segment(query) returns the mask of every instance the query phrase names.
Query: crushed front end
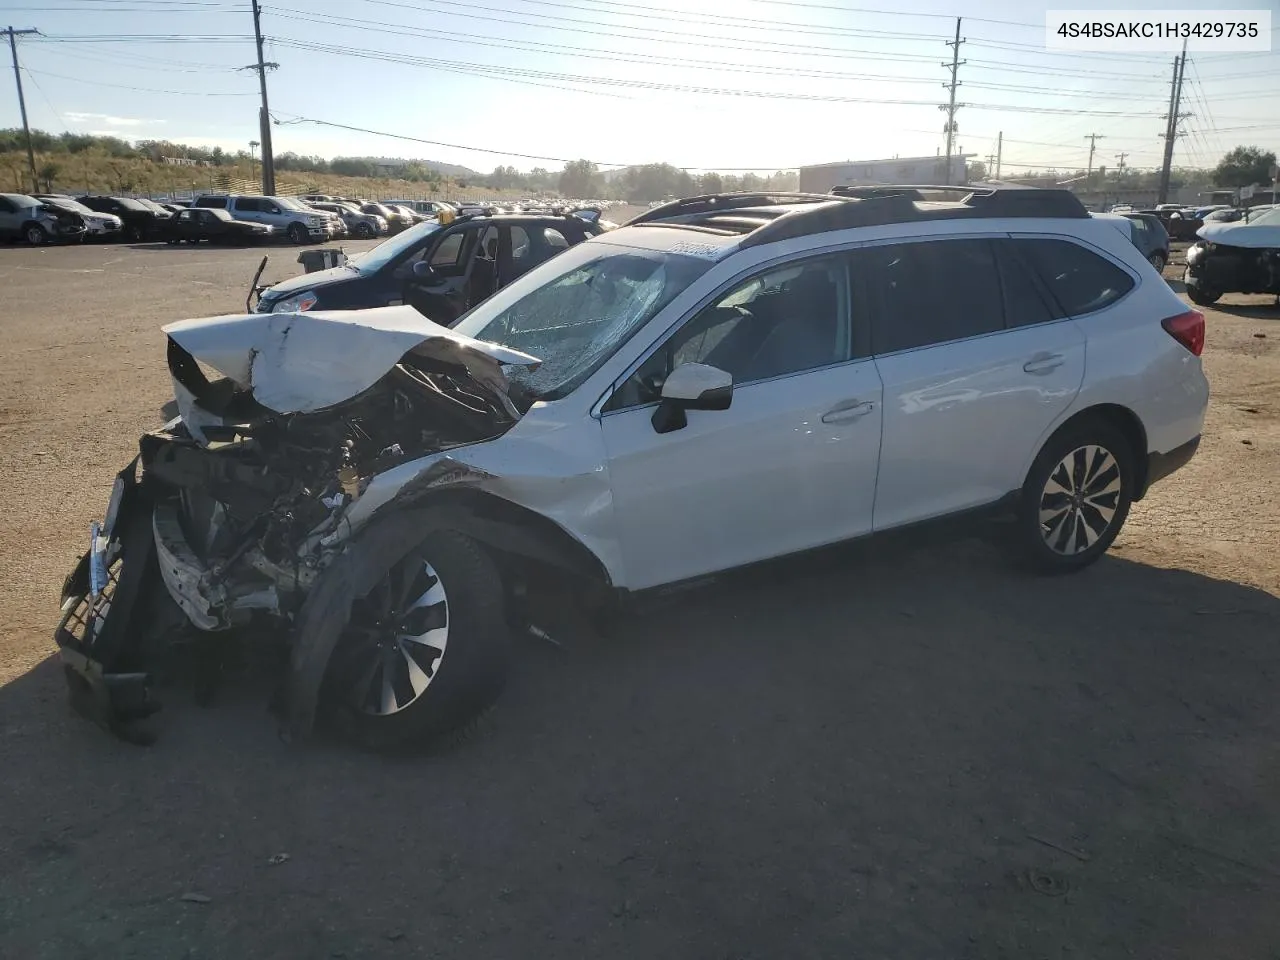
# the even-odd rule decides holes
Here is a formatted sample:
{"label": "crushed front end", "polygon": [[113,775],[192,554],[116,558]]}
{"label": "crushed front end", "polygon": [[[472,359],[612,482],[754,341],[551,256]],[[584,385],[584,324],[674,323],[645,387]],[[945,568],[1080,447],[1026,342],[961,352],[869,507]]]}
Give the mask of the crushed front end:
{"label": "crushed front end", "polygon": [[[158,710],[151,679],[176,646],[218,644],[230,631],[262,618],[278,627],[262,633],[290,644],[292,626],[320,572],[344,549],[351,530],[343,518],[371,480],[389,469],[440,451],[498,437],[520,418],[507,395],[498,362],[450,336],[406,336],[406,329],[372,330],[346,321],[327,328],[324,317],[256,316],[171,326],[167,358],[180,416],[141,438],[137,457],[118,474],[104,518],[92,525],[90,546],[64,584],[61,616],[55,634],[75,707],[126,740],[145,739],[136,724]],[[339,371],[326,377],[325,363]],[[208,368],[225,375],[209,379]]]}

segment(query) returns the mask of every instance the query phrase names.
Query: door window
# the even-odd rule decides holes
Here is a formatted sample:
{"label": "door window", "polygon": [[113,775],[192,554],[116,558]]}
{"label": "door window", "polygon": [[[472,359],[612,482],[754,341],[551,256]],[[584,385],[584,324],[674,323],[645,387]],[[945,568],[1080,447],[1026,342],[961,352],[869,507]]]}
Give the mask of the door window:
{"label": "door window", "polygon": [[685,363],[706,363],[731,373],[736,385],[792,374],[848,360],[852,356],[848,278],[845,257],[826,257],[787,264],[739,283],[689,320],[617,390],[604,409],[615,410],[659,400],[661,385],[673,368]]}
{"label": "door window", "polygon": [[518,273],[522,272],[533,263],[533,255],[530,238],[526,230],[520,226],[511,226],[510,233],[513,269]]}
{"label": "door window", "polygon": [[457,267],[461,258],[465,231],[459,231],[445,237],[431,256],[430,263],[432,267],[439,268]]}
{"label": "door window", "polygon": [[13,203],[6,198],[0,197],[0,212],[7,213],[14,213],[17,209]]}
{"label": "door window", "polygon": [[235,204],[237,212],[260,212],[264,209],[262,202],[253,198],[241,198],[236,200]]}
{"label": "door window", "polygon": [[570,243],[560,231],[554,228],[548,227],[543,230],[543,236],[546,244],[554,253],[569,247]]}
{"label": "door window", "polygon": [[1119,300],[1135,286],[1128,273],[1102,257],[1073,242],[1061,239],[1039,238],[1021,238],[1016,241],[1017,249],[1037,272],[1051,295],[1066,316],[1074,316],[1090,313],[1104,308]]}
{"label": "door window", "polygon": [[1013,241],[1001,240],[996,243],[1004,303],[1005,327],[1012,328],[1050,322],[1059,318],[1046,298],[1034,273],[1026,262],[1018,256]]}
{"label": "door window", "polygon": [[189,210],[178,213],[178,220],[184,222],[189,222],[197,218],[196,212]]}
{"label": "door window", "polygon": [[991,241],[981,237],[885,245],[866,248],[859,255],[859,274],[865,276],[869,299],[874,306],[871,336],[873,352],[881,355],[1000,331],[1004,326],[1000,281]]}

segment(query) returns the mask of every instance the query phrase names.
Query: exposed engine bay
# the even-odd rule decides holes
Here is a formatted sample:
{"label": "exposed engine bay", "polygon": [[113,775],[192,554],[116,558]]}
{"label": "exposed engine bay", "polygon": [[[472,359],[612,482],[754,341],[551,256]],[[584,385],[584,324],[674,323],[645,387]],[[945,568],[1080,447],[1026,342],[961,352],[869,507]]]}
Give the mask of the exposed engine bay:
{"label": "exposed engine bay", "polygon": [[371,478],[404,462],[447,449],[498,437],[518,419],[506,398],[478,384],[460,363],[411,352],[403,356],[381,379],[355,397],[317,412],[276,413],[257,402],[252,392],[225,378],[210,382],[191,354],[170,338],[169,363],[174,380],[195,404],[184,404],[191,427],[182,418],[141,438],[140,449],[142,472],[172,491],[171,499],[156,503],[155,528],[167,587],[195,625],[205,630],[225,628],[251,608],[293,613],[336,537],[344,509],[360,496]]}
{"label": "exposed engine bay", "polygon": [[[409,306],[351,313],[247,315],[188,321],[166,326],[168,363],[180,416],[140,438],[138,457],[118,475],[102,524],[94,523],[90,548],[64,585],[61,623],[55,633],[76,705],[114,731],[156,710],[148,691],[151,656],[184,631],[215,635],[262,615],[294,626],[316,581],[350,548],[357,529],[395,527],[425,489],[488,477],[431,455],[499,437],[521,419],[501,364],[538,365],[537,359],[505,347],[475,341],[426,320]],[[365,559],[357,572],[336,568],[321,595],[341,593],[368,571],[418,584],[424,599],[441,592],[431,565],[416,566],[407,541],[385,567]],[[412,679],[383,677],[385,714],[399,710],[398,691],[420,695],[443,654],[428,644],[444,628],[416,618],[421,628]],[[380,505],[353,521],[349,511],[376,478],[383,477]],[[321,663],[300,698],[313,703],[325,665]],[[378,648],[399,649],[406,636],[402,622]],[[449,565],[454,546],[443,544],[444,562]],[[364,602],[359,591],[346,604]]]}

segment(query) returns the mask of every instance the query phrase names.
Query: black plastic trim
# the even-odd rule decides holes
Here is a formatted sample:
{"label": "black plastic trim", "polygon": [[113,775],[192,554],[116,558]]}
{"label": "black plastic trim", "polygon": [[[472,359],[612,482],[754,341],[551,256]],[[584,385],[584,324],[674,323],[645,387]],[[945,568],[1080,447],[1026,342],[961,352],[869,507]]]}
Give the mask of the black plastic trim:
{"label": "black plastic trim", "polygon": [[1201,434],[1191,440],[1165,453],[1149,453],[1145,484],[1143,494],[1155,483],[1171,474],[1187,464],[1194,456],[1201,441]]}

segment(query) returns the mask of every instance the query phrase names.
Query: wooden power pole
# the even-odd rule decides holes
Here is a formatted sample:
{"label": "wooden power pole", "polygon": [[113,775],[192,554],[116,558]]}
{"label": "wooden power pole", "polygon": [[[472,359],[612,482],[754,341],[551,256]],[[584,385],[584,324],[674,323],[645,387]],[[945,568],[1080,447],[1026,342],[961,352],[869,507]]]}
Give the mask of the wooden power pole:
{"label": "wooden power pole", "polygon": [[33,146],[26,109],[20,69],[16,46],[16,36],[37,34],[37,29],[27,29],[17,30],[10,25],[4,32],[7,34],[11,51],[21,117],[24,131],[28,161],[33,193],[39,191],[39,186],[34,156]]}

